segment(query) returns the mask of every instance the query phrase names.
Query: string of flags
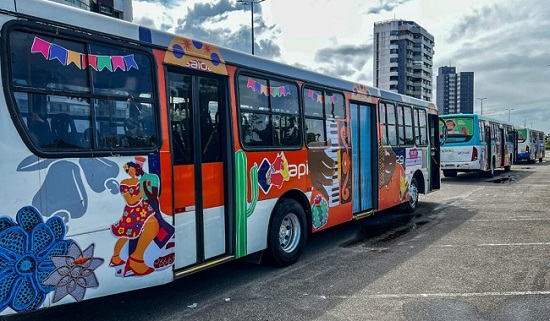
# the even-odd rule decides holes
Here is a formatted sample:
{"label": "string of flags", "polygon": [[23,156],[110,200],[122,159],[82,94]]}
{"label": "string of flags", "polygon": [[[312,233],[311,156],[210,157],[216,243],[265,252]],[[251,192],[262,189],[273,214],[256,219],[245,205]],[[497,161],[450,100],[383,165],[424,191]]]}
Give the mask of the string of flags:
{"label": "string of flags", "polygon": [[[325,99],[325,96],[322,94],[318,94],[316,91],[308,89],[308,97],[315,101],[319,103],[323,103]],[[336,103],[337,101],[337,97],[335,96],[326,96],[326,100],[330,102],[331,103]]]}
{"label": "string of flags", "polygon": [[39,53],[43,55],[46,60],[58,60],[62,65],[67,66],[73,64],[80,69],[84,69],[89,66],[97,71],[101,71],[105,69],[113,72],[119,69],[123,71],[130,71],[132,68],[139,69],[139,68],[133,54],[122,56],[113,56],[99,55],[85,54],[74,51],[68,50],[61,46],[44,40],[35,36],[31,50],[32,53]]}
{"label": "string of flags", "polygon": [[289,85],[284,86],[272,87],[264,85],[256,81],[252,78],[248,77],[247,87],[260,94],[263,94],[267,96],[270,95],[274,97],[286,96],[291,94],[290,87]]}

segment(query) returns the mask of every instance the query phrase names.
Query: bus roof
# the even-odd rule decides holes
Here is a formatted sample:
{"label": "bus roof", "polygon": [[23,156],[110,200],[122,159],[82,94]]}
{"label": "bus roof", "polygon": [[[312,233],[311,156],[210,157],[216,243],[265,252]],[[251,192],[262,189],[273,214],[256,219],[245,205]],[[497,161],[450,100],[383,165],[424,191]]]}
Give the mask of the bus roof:
{"label": "bus roof", "polygon": [[512,126],[514,126],[512,123],[505,121],[488,117],[486,116],[471,113],[469,114],[454,114],[440,115],[440,118],[455,118],[459,117],[472,118],[480,120],[484,120],[496,123],[504,124]]}
{"label": "bus roof", "polygon": [[[83,29],[98,32],[107,37],[114,36],[126,38],[136,43],[146,43],[150,46],[171,50],[170,44],[178,35],[137,25],[126,21],[45,0],[14,0],[0,2],[0,10],[15,15],[39,17],[41,19],[60,26],[75,26]],[[358,84],[354,82],[299,68],[227,48],[216,46],[225,61],[230,64],[288,76],[315,84],[323,84],[334,88],[353,92]],[[363,86],[365,94],[372,96],[425,107],[435,111],[437,110],[434,103],[369,86]],[[204,45],[209,45],[208,43],[197,41]]]}

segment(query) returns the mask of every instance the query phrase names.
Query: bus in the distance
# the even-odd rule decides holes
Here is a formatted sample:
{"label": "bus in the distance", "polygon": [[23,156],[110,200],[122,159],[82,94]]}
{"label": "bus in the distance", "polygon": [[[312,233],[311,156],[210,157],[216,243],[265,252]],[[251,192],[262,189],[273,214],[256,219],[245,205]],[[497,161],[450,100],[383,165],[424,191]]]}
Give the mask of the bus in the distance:
{"label": "bus in the distance", "polygon": [[452,114],[440,116],[442,122],[442,126],[445,126],[447,131],[447,137],[441,151],[441,168],[445,177],[455,177],[460,172],[477,172],[486,177],[493,177],[495,173],[495,169],[504,169],[504,171],[510,171],[512,165],[516,154],[515,145],[515,138],[516,132],[512,124],[480,115],[474,114]]}
{"label": "bus in the distance", "polygon": [[241,257],[257,261],[263,257],[276,266],[288,266],[298,260],[310,234],[390,208],[417,209],[419,194],[440,189],[438,111],[432,103],[267,60],[190,38],[151,29],[44,0],[13,0],[0,2],[1,49],[0,146],[4,184],[0,185],[3,202],[0,220],[1,314],[19,313],[168,283],[175,279]]}
{"label": "bus in the distance", "polygon": [[545,155],[545,144],[546,146],[545,133],[542,131],[536,130],[529,128],[518,128],[517,143],[518,148],[517,153],[517,161],[525,161],[529,163],[533,163],[537,161],[542,162]]}

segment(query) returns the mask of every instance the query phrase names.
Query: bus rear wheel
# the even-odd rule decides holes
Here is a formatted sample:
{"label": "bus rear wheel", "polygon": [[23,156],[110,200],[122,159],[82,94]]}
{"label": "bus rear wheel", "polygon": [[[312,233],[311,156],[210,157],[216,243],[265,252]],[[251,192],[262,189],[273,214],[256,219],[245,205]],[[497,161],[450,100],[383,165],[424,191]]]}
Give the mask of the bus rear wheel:
{"label": "bus rear wheel", "polygon": [[267,258],[271,264],[282,267],[288,266],[296,262],[300,257],[305,245],[307,236],[306,219],[304,210],[296,200],[286,199],[281,202],[273,216],[270,226],[268,238]]}
{"label": "bus rear wheel", "polygon": [[419,198],[419,192],[417,180],[414,176],[411,180],[409,188],[409,192],[410,198],[408,202],[404,205],[404,208],[406,212],[411,213],[415,211],[417,207]]}
{"label": "bus rear wheel", "polygon": [[494,159],[491,163],[490,168],[488,171],[482,172],[482,175],[485,177],[490,178],[494,177],[495,172]]}

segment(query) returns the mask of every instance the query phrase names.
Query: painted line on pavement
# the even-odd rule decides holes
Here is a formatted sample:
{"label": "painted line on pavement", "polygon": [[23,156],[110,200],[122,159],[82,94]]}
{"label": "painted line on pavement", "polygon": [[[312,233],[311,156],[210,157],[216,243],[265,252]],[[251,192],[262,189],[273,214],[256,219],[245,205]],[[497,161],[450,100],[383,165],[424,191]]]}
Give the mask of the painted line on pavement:
{"label": "painted line on pavement", "polygon": [[370,299],[389,299],[412,298],[420,298],[433,297],[437,298],[442,297],[479,297],[502,296],[517,296],[540,295],[550,295],[550,291],[513,291],[509,292],[489,292],[467,293],[429,293],[407,294],[381,294],[360,296]]}

